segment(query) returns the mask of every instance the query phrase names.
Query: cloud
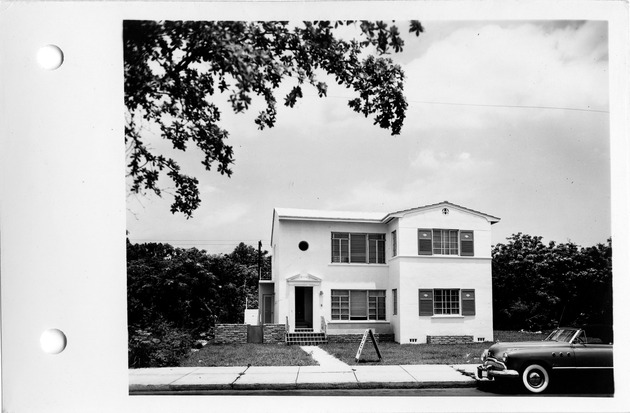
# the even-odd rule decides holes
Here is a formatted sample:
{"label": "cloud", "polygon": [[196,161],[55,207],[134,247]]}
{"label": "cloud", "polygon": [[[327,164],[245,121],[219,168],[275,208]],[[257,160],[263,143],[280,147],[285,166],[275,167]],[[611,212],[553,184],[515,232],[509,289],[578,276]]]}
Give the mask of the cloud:
{"label": "cloud", "polygon": [[488,163],[475,160],[469,152],[452,153],[444,152],[439,152],[429,149],[425,149],[417,153],[410,163],[410,168],[428,171],[437,170],[448,170],[452,171],[457,170],[459,171],[478,167]]}
{"label": "cloud", "polygon": [[406,89],[409,100],[417,114],[408,125],[423,130],[439,128],[462,128],[481,129],[490,127],[492,120],[498,116],[518,119],[526,117],[532,120],[548,116],[558,116],[560,112],[551,110],[519,109],[507,106],[560,107],[608,110],[608,88],[606,23],[590,22],[586,24],[557,27],[547,27],[534,23],[491,24],[462,27],[432,44],[422,56],[408,63],[404,68],[408,78]]}

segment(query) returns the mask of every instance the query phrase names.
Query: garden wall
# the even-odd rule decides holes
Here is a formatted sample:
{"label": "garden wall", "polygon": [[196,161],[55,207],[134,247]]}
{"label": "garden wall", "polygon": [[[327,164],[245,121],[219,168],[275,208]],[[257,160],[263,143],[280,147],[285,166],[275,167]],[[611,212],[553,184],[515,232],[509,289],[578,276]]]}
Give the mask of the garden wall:
{"label": "garden wall", "polygon": [[[214,328],[214,344],[244,344],[248,342],[248,324],[217,324]],[[285,324],[263,324],[263,343],[268,344],[285,342]]]}
{"label": "garden wall", "polygon": [[285,324],[263,324],[263,343],[267,344],[284,343],[285,341],[285,336],[286,328]]}
{"label": "garden wall", "polygon": [[215,335],[214,340],[215,344],[240,344],[247,343],[247,334],[248,324],[216,324],[214,330]]}
{"label": "garden wall", "polygon": [[473,343],[473,336],[427,336],[427,344],[450,344],[469,343]]}
{"label": "garden wall", "polygon": [[[327,337],[329,343],[360,343],[364,334],[329,334]],[[394,342],[394,334],[373,333],[377,342]]]}

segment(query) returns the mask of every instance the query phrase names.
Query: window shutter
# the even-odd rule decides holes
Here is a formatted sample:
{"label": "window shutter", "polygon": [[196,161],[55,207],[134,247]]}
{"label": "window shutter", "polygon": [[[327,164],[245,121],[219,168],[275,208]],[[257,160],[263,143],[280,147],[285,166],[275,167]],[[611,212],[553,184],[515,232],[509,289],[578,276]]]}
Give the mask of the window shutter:
{"label": "window shutter", "polygon": [[367,290],[350,290],[350,319],[367,319]]}
{"label": "window shutter", "polygon": [[473,231],[461,231],[460,234],[461,240],[460,238],[461,244],[461,256],[474,256],[474,235]]}
{"label": "window shutter", "polygon": [[475,315],[475,289],[462,289],[461,291],[462,311],[462,315],[467,316]]}
{"label": "window shutter", "polygon": [[397,231],[395,230],[391,232],[392,240],[392,256],[397,256]]}
{"label": "window shutter", "polygon": [[428,229],[418,229],[418,255],[432,255],[432,230]]}
{"label": "window shutter", "polygon": [[367,263],[367,239],[366,234],[354,234],[350,233],[350,262],[353,263],[357,262],[360,263]]}
{"label": "window shutter", "polygon": [[419,289],[419,316],[433,316],[433,290],[429,289]]}

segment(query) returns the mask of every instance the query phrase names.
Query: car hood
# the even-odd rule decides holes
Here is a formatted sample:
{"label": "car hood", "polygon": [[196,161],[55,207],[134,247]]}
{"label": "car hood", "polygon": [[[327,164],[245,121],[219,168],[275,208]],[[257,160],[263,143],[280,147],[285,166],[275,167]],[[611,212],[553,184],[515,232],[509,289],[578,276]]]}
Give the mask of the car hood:
{"label": "car hood", "polygon": [[537,348],[546,347],[562,347],[567,346],[570,344],[565,342],[549,341],[528,341],[524,342],[504,342],[496,343],[489,348],[489,355],[501,355],[504,351],[526,348],[539,347]]}

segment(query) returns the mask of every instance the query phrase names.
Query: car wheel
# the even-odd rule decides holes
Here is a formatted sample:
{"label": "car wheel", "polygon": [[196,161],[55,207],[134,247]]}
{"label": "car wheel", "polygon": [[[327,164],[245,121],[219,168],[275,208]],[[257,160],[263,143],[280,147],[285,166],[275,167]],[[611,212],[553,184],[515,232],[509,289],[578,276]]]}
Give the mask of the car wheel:
{"label": "car wheel", "polygon": [[547,371],[543,366],[536,364],[530,364],[523,370],[522,377],[522,381],[525,388],[529,391],[533,393],[540,393],[544,392],[547,388],[549,384],[549,375]]}

